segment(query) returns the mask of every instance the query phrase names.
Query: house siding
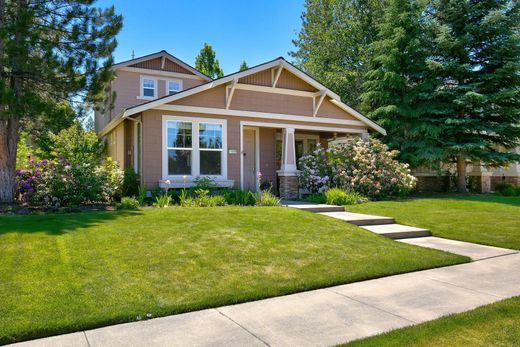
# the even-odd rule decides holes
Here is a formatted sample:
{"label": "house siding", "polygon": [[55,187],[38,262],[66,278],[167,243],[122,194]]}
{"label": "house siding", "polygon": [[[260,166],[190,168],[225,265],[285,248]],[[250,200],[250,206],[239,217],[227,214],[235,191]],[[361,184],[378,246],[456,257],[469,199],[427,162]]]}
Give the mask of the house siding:
{"label": "house siding", "polygon": [[95,113],[95,125],[96,131],[100,131],[119,113],[129,107],[147,102],[148,100],[139,99],[141,92],[141,76],[146,76],[151,77],[157,80],[157,89],[158,97],[162,97],[166,95],[166,81],[170,79],[181,79],[183,84],[183,89],[188,89],[206,83],[201,79],[186,78],[170,77],[154,74],[154,70],[144,73],[133,72],[129,71],[117,70],[117,77],[111,82],[111,90],[116,91],[116,98],[114,102],[114,107],[105,114]]}
{"label": "house siding", "polygon": [[[158,181],[162,179],[162,116],[200,117],[205,118],[225,119],[227,122],[227,140],[228,152],[227,157],[228,179],[233,180],[235,187],[240,187],[240,121],[259,122],[266,123],[266,125],[260,128],[260,169],[265,178],[271,180],[276,185],[276,165],[275,161],[276,131],[275,127],[269,128],[268,123],[280,123],[281,121],[262,118],[223,116],[199,113],[187,113],[158,110],[148,110],[143,112],[141,116],[143,130],[142,147],[142,158],[143,162],[142,175],[143,183],[149,188],[157,187]],[[282,121],[285,124],[301,125],[301,122]],[[320,123],[313,123],[313,125],[320,126],[330,126],[330,124]],[[229,154],[230,149],[236,150],[237,154]],[[359,128],[366,130],[366,127]],[[346,134],[350,131],[345,130]]]}
{"label": "house siding", "polygon": [[157,58],[141,62],[136,64],[130,65],[132,67],[149,69],[181,73],[187,74],[194,75],[193,73],[176,63],[168,59],[165,59],[164,69],[162,66],[162,57]]}

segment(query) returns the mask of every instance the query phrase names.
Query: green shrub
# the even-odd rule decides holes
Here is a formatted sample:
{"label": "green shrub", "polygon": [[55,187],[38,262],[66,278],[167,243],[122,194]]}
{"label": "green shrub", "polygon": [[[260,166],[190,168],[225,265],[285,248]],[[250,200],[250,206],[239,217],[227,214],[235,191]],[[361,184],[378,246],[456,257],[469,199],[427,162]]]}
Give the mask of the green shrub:
{"label": "green shrub", "polygon": [[369,141],[361,140],[349,144],[332,146],[326,150],[319,146],[314,152],[299,159],[300,170],[298,176],[300,186],[307,189],[313,193],[321,193],[332,187],[339,187],[347,191],[356,191],[365,196],[376,199],[388,197],[402,196],[408,194],[414,189],[416,180],[410,173],[408,164],[403,164],[396,160],[398,151],[390,151],[388,147],[380,141],[375,139],[370,139]]}
{"label": "green shrub", "polygon": [[197,189],[194,196],[189,195],[186,190],[182,191],[179,197],[180,201],[180,205],[184,207],[205,207],[222,206],[226,205],[226,200],[224,196],[218,195],[210,195],[209,190],[203,189]]}
{"label": "green shrub", "polygon": [[138,195],[139,185],[139,175],[135,172],[133,168],[129,167],[124,170],[123,184],[122,191],[123,196],[136,196]]}
{"label": "green shrub", "polygon": [[331,188],[324,193],[325,200],[327,204],[344,206],[342,205],[353,205],[366,202],[368,199],[356,192],[349,191],[345,191],[339,188]]}
{"label": "green shrub", "polygon": [[135,210],[139,209],[140,205],[139,201],[136,198],[132,197],[121,197],[121,202],[117,205],[117,209],[124,210]]}
{"label": "green shrub", "polygon": [[23,202],[38,206],[49,206],[54,207],[77,206],[86,204],[105,203],[110,203],[121,196],[122,173],[117,164],[109,158],[102,163],[95,165],[87,162],[82,164],[73,165],[61,156],[58,161],[41,160],[36,162],[31,160],[27,168],[17,170],[17,190],[19,199]]}
{"label": "green shrub", "polygon": [[195,185],[194,190],[202,189],[205,190],[211,190],[217,187],[216,183],[211,178],[202,176],[198,176],[194,181]]}
{"label": "green shrub", "polygon": [[256,205],[259,206],[277,206],[281,203],[280,202],[281,199],[276,196],[269,191],[261,191],[255,194],[256,201]]}
{"label": "green shrub", "polygon": [[241,190],[238,189],[234,190],[230,190],[223,193],[225,199],[227,204],[231,205],[252,206],[256,204],[256,201],[254,193],[248,190]]}
{"label": "green shrub", "polygon": [[311,194],[305,197],[303,200],[309,202],[320,204],[326,203],[326,199],[324,195],[325,194],[321,194],[315,193],[316,194]]}
{"label": "green shrub", "polygon": [[164,195],[159,195],[155,197],[155,201],[154,206],[160,208],[164,208],[169,206],[171,202],[171,197],[167,194],[162,194]]}
{"label": "green shrub", "polygon": [[495,186],[495,191],[500,194],[504,196],[520,196],[520,186],[516,186],[510,183],[507,183],[503,182],[505,183],[500,183]]}
{"label": "green shrub", "polygon": [[145,203],[147,195],[147,191],[145,186],[139,186],[138,190],[137,199],[139,203],[140,206],[143,206]]}

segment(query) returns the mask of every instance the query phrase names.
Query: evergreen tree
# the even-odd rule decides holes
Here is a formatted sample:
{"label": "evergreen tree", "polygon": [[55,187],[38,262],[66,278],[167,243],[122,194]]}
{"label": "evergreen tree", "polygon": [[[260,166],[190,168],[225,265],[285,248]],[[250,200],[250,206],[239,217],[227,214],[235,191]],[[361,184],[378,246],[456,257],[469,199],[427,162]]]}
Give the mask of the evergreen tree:
{"label": "evergreen tree", "polygon": [[305,10],[301,17],[302,21],[302,27],[297,39],[293,40],[296,50],[288,53],[294,58],[297,65],[340,95],[343,100],[354,107],[358,107],[360,102],[360,96],[367,68],[367,51],[369,44],[375,40],[377,31],[376,24],[382,17],[385,0],[305,0]]}
{"label": "evergreen tree", "polygon": [[213,79],[219,78],[225,76],[221,68],[220,68],[218,59],[216,59],[216,54],[211,45],[205,43],[195,60],[195,65],[196,69]]}
{"label": "evergreen tree", "polygon": [[239,71],[243,71],[249,69],[249,67],[246,62],[245,59],[241,64],[239,68]]}
{"label": "evergreen tree", "polygon": [[513,160],[520,160],[519,156],[508,149],[518,145],[520,138],[520,40],[519,32],[520,4],[515,0],[433,0],[428,10],[428,19],[433,27],[435,51],[429,64],[439,84],[432,95],[436,105],[436,117],[442,118],[442,131],[438,138],[446,160],[454,160],[457,164],[457,186],[459,191],[466,192],[466,167],[468,159],[490,165],[500,165]]}
{"label": "evergreen tree", "polygon": [[28,117],[44,117],[62,100],[73,102],[84,100],[93,104],[104,105],[103,101],[107,99],[108,85],[113,75],[109,68],[112,63],[112,53],[116,46],[115,36],[121,28],[123,18],[114,13],[114,8],[102,9],[93,6],[94,0],[51,0],[47,1],[33,0],[0,0],[0,202],[11,202],[14,196],[15,186],[15,169],[17,146],[21,121]]}
{"label": "evergreen tree", "polygon": [[414,0],[389,0],[384,14],[378,27],[379,33],[376,41],[372,43],[369,50],[368,69],[363,87],[362,108],[373,119],[386,129],[388,134],[383,140],[392,148],[400,150],[400,159],[414,166],[435,162],[442,159],[442,150],[436,140],[441,132],[440,121],[431,113],[432,105],[429,96],[434,88],[425,62],[430,53],[430,47],[425,30],[425,25],[421,18],[424,7]]}

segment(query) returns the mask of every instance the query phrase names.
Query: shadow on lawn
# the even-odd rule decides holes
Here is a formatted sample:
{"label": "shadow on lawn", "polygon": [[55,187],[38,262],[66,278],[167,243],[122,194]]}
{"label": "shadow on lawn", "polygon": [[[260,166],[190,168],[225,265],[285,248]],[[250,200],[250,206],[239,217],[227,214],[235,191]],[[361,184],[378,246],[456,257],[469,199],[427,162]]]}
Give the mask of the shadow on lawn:
{"label": "shadow on lawn", "polygon": [[61,235],[82,228],[92,227],[108,221],[114,220],[122,217],[137,216],[141,215],[142,211],[98,211],[100,212],[61,213],[50,213],[24,216],[16,215],[0,216],[0,235],[11,233],[45,233],[49,235]]}

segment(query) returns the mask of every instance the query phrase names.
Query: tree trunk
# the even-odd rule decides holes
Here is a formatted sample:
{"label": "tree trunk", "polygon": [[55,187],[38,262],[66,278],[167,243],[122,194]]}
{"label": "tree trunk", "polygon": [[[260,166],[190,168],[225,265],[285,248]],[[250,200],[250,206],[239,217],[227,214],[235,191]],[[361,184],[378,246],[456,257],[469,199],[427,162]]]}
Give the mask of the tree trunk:
{"label": "tree trunk", "polygon": [[463,193],[467,193],[466,176],[466,162],[464,157],[462,156],[458,156],[457,159],[457,188],[458,192]]}
{"label": "tree trunk", "polygon": [[10,203],[14,201],[16,186],[16,178],[15,174],[16,166],[16,159],[19,124],[19,120],[16,118],[9,118],[7,119],[0,119],[0,203]]}

